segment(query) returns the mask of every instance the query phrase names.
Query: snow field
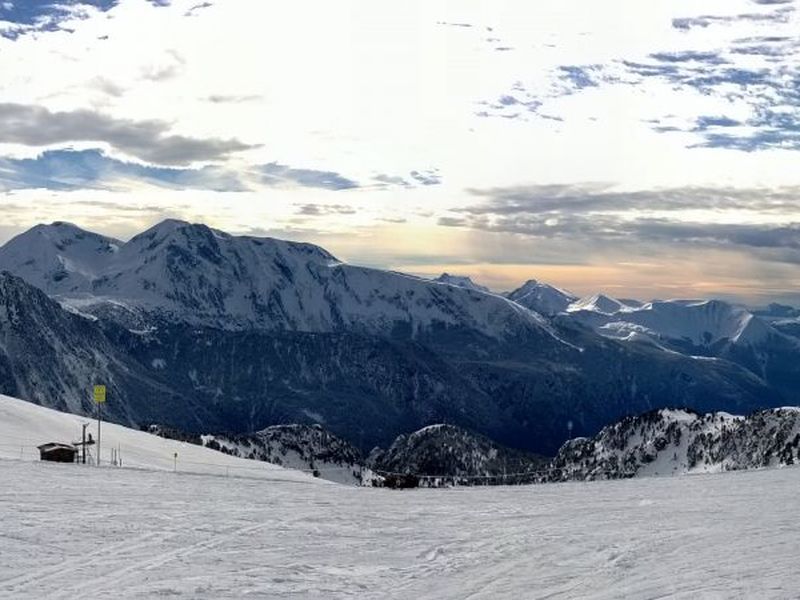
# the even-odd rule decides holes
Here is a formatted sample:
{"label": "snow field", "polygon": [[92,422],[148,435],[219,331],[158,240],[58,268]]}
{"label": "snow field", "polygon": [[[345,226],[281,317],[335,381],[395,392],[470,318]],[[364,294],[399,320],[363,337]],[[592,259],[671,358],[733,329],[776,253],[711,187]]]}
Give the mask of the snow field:
{"label": "snow field", "polygon": [[[177,467],[177,471],[228,476],[251,477],[300,482],[319,482],[311,474],[284,468],[266,463],[229,456],[213,450],[188,443],[164,439],[153,435],[114,424],[103,422],[101,428],[101,465],[110,466],[112,448],[119,451],[124,467],[173,471]],[[38,445],[49,442],[73,442],[81,440],[81,423],[90,423],[87,431],[97,438],[97,419],[60,412],[15,399],[0,395],[0,459],[11,459],[31,461],[39,461]],[[94,455],[97,446],[92,446],[89,451]],[[74,468],[85,468],[81,465]]]}
{"label": "snow field", "polygon": [[365,488],[158,471],[80,468],[75,466],[0,460],[0,599],[137,598],[413,598],[417,599],[578,598],[796,598],[800,589],[800,539],[797,535],[796,501],[800,469],[792,468],[723,474],[589,483],[395,492]]}

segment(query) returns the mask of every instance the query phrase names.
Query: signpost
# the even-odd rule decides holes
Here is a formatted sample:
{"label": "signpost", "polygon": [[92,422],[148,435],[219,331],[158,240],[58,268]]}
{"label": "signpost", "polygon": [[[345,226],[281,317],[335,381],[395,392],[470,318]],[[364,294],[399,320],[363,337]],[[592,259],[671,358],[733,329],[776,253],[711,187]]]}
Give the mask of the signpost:
{"label": "signpost", "polygon": [[96,464],[100,466],[101,436],[101,406],[106,402],[107,394],[107,389],[105,385],[95,385],[93,389],[93,395],[94,401],[97,407],[97,421],[98,425],[97,434],[97,459]]}

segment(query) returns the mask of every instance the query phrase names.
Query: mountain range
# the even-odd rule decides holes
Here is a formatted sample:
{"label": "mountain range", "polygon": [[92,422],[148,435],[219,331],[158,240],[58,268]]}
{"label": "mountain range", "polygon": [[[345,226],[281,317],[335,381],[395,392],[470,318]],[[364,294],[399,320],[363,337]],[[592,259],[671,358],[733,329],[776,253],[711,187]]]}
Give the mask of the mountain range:
{"label": "mountain range", "polygon": [[800,450],[800,408],[779,408],[754,413],[746,417],[721,412],[704,414],[684,409],[662,409],[626,418],[604,428],[594,437],[573,439],[566,443],[551,464],[551,480],[583,480],[725,471],[793,465],[798,461]]}
{"label": "mountain range", "polygon": [[88,391],[94,382],[106,382],[110,387],[109,418],[128,424],[162,423],[195,432],[226,431],[249,433],[285,423],[319,424],[366,452],[377,444],[387,448],[397,437],[439,422],[468,428],[513,448],[554,455],[569,434],[588,435],[626,415],[677,404],[703,411],[726,410],[740,413],[797,402],[798,338],[769,319],[720,301],[643,303],[599,297],[583,299],[535,280],[508,294],[495,294],[463,277],[445,275],[436,280],[349,265],[315,245],[229,234],[205,226],[168,220],[124,242],[59,222],[35,227],[0,247],[0,391],[56,408],[85,413],[93,412]]}

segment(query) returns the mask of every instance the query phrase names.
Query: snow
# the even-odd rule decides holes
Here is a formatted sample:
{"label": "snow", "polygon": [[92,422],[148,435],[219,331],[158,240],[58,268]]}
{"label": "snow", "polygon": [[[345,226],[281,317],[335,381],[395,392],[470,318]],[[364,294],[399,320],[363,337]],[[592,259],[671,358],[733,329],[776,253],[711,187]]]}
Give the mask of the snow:
{"label": "snow", "polygon": [[596,294],[591,296],[579,299],[570,304],[566,311],[572,312],[585,311],[610,315],[615,313],[633,308],[614,298],[601,294]]}
{"label": "snow", "polygon": [[[173,471],[175,467],[174,455],[177,451],[177,467],[178,471],[218,475],[234,475],[273,480],[318,483],[310,474],[282,468],[274,465],[234,457],[193,444],[164,439],[153,435],[114,424],[103,422],[101,428],[101,464],[110,464],[112,448],[119,449],[124,467]],[[0,459],[23,459],[31,462],[39,459],[38,445],[50,442],[72,443],[81,439],[81,424],[89,423],[88,433],[97,439],[97,423],[95,419],[60,412],[19,400],[0,395]],[[96,447],[90,447],[93,454]]]}
{"label": "snow", "polygon": [[709,346],[721,340],[728,340],[735,344],[758,345],[772,336],[784,337],[764,321],[743,308],[718,300],[679,300],[653,301],[636,306],[628,305],[606,296],[599,295],[573,303],[568,310],[572,316],[606,336],[629,341],[641,341],[648,337],[654,340],[668,340],[687,341],[697,346]]}
{"label": "snow", "polygon": [[555,315],[564,311],[578,298],[566,291],[535,280],[528,280],[523,286],[509,293],[508,298],[521,305],[545,315]]}
{"label": "snow", "polygon": [[369,333],[388,333],[402,324],[414,333],[443,326],[472,328],[496,339],[526,331],[552,335],[539,315],[496,295],[472,288],[441,283],[404,274],[343,264],[321,247],[269,238],[234,236],[207,227],[168,219],[125,243],[60,224],[35,227],[0,248],[0,269],[12,272],[62,302],[84,312],[98,311],[106,304],[133,314],[145,312],[200,325],[237,329],[254,327],[312,332],[325,332],[346,329]]}
{"label": "snow", "polygon": [[[73,439],[83,419],[0,396],[0,538],[0,597],[20,600],[92,598],[97,600],[166,597],[205,599],[238,598],[414,598],[418,599],[575,598],[789,598],[800,588],[800,539],[796,535],[796,491],[800,485],[800,468],[788,468],[722,474],[512,487],[396,491],[325,484],[304,474],[249,461],[106,424],[103,439],[122,446],[126,464],[140,468],[101,468],[23,461],[10,445]],[[174,450],[198,463],[191,471],[171,472]],[[254,471],[236,471],[243,462],[253,466]],[[670,411],[671,416],[684,419],[682,411]],[[232,467],[229,476],[222,475],[222,466]]]}
{"label": "snow", "polygon": [[492,293],[490,289],[484,286],[474,283],[470,277],[466,276],[453,275],[445,272],[432,281],[436,282],[472,290],[487,293]]}
{"label": "snow", "polygon": [[152,471],[81,468],[75,466],[0,460],[0,536],[0,596],[17,600],[91,598],[100,600],[166,597],[205,599],[254,597],[273,598],[501,599],[506,598],[789,598],[800,588],[800,539],[796,535],[796,491],[800,482],[800,470],[794,468],[731,474],[573,484],[439,490],[395,491]]}

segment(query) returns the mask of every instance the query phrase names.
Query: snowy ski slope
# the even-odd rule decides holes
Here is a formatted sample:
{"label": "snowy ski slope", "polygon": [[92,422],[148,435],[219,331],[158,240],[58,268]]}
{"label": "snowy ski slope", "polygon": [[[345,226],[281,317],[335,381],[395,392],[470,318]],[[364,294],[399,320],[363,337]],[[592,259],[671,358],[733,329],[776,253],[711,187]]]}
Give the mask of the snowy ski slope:
{"label": "snowy ski slope", "polygon": [[[125,467],[173,471],[176,465],[174,454],[177,453],[177,470],[184,472],[264,478],[274,480],[309,482],[316,482],[310,474],[265,463],[233,457],[213,450],[191,444],[166,439],[111,423],[103,423],[101,429],[101,464],[108,466],[111,459],[111,448],[118,449]],[[0,459],[20,459],[31,461],[39,461],[38,444],[50,442],[74,442],[80,440],[82,423],[90,423],[88,430],[96,438],[97,424],[96,420],[53,410],[20,400],[0,395]]]}
{"label": "snowy ski slope", "polygon": [[[266,598],[470,599],[589,598],[800,598],[800,540],[797,517],[798,468],[605,482],[511,487],[396,491],[323,484],[304,475],[260,464],[265,478],[221,476],[217,473],[172,473],[168,459],[159,470],[96,468],[22,461],[7,454],[0,462],[0,599]],[[136,432],[124,433],[109,426],[109,437],[146,446],[133,460],[154,461],[175,442],[156,440],[163,448],[152,447]],[[17,403],[2,399],[0,417],[4,434],[27,426]]]}

